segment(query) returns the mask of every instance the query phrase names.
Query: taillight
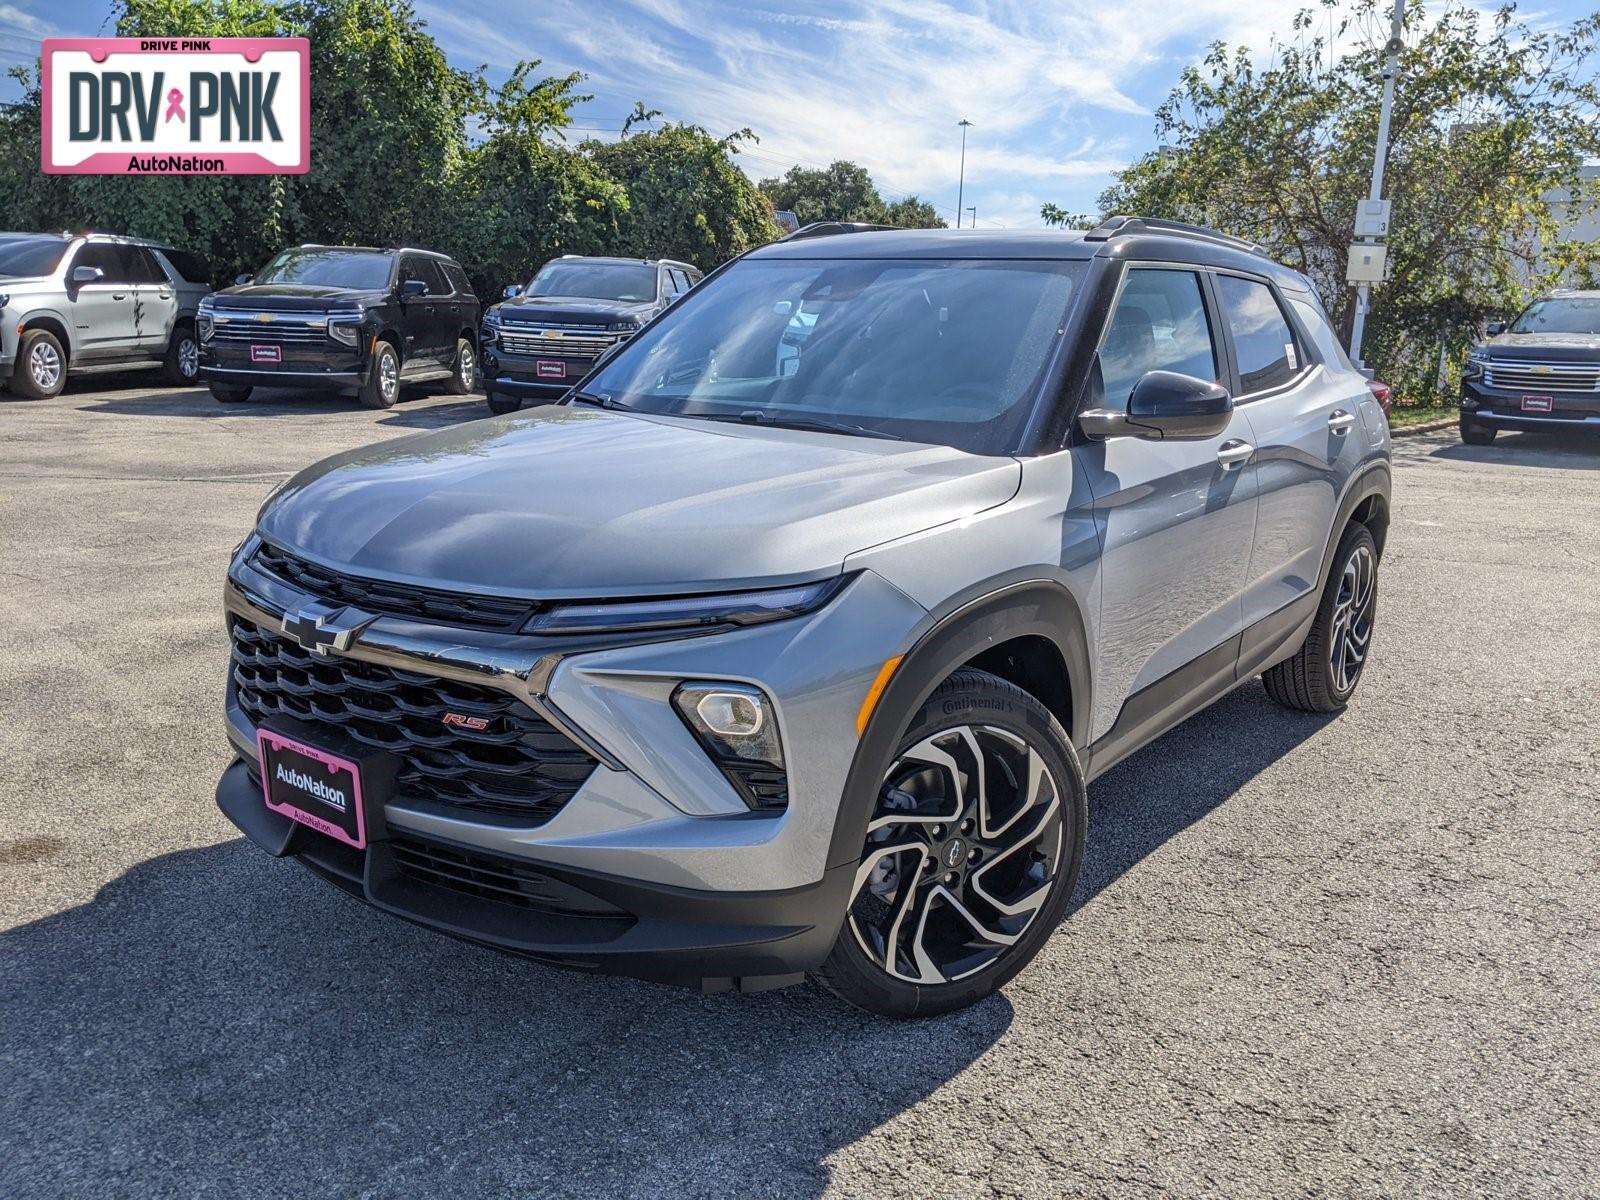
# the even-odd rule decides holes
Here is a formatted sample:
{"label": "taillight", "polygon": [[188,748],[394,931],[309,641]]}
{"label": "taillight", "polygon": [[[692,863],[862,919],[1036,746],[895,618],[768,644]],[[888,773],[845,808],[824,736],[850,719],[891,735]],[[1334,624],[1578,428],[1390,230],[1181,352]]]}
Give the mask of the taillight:
{"label": "taillight", "polygon": [[1375,380],[1369,380],[1367,385],[1386,416],[1390,413],[1392,401],[1392,389],[1385,383]]}

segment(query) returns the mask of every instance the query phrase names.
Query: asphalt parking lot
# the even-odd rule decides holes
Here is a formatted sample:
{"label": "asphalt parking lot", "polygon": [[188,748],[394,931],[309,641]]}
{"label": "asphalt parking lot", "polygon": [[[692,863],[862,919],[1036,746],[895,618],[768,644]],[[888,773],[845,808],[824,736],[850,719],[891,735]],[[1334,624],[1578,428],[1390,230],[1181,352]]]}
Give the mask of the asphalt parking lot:
{"label": "asphalt parking lot", "polygon": [[953,1017],[909,1024],[875,1022],[810,989],[720,997],[560,972],[469,947],[377,914],[243,843],[211,802],[226,756],[220,709],[226,651],[218,604],[225,562],[272,485],[313,458],[364,442],[485,415],[479,398],[413,397],[385,413],[332,397],[220,406],[204,393],[141,388],[137,381],[27,405],[0,399],[0,1134],[0,1196],[358,1196],[1261,1195],[1597,1195],[1600,1178],[1600,446],[1521,435],[1469,449],[1448,432],[1397,442],[1395,517],[1382,574],[1376,657],[1352,709],[1333,721],[1287,713],[1252,683],[1098,781],[1077,908],[1035,964],[1001,995]]}

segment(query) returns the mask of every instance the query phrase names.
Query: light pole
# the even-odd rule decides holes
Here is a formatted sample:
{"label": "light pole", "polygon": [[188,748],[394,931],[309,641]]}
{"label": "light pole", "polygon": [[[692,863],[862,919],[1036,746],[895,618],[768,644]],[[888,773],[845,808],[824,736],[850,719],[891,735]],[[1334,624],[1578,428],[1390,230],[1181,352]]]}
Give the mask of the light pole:
{"label": "light pole", "polygon": [[961,216],[964,197],[964,166],[966,131],[973,123],[964,118],[957,123],[961,129],[961,147],[960,170],[958,185],[957,228],[961,228]]}
{"label": "light pole", "polygon": [[[1386,46],[1386,60],[1373,167],[1370,184],[1368,207],[1381,208],[1383,184],[1388,148],[1395,83],[1399,68],[1399,54],[1403,46],[1403,28],[1405,0],[1395,0],[1390,38]],[[1358,283],[1357,301],[1351,333],[1350,356],[1358,366],[1362,364],[1361,349],[1367,312],[1370,305],[1371,283],[1365,279]],[[1361,242],[1369,244],[1375,254],[1378,237],[1361,228],[1358,220],[1358,232]],[[1387,231],[1387,220],[1385,214],[1378,218],[1380,227]],[[1352,255],[1352,274],[1355,259]]]}

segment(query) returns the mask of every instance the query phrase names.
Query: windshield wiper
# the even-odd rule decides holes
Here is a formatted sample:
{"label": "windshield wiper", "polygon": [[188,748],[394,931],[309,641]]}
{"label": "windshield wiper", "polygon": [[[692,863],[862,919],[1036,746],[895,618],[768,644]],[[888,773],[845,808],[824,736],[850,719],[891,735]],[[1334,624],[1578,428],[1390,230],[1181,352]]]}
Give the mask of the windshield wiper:
{"label": "windshield wiper", "polygon": [[771,427],[866,436],[891,440],[906,441],[912,440],[901,435],[855,423],[797,416],[771,416],[759,410],[746,410],[736,415],[719,415],[708,418],[719,420],[766,425]]}
{"label": "windshield wiper", "polygon": [[609,410],[634,411],[629,407],[612,398],[578,390],[573,390],[566,394],[568,402],[582,403]]}

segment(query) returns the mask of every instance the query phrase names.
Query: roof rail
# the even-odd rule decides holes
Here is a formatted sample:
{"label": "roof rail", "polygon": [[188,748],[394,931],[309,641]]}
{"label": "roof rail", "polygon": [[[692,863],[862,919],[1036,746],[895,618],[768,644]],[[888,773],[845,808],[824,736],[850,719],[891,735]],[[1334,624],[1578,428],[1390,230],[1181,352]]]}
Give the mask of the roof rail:
{"label": "roof rail", "polygon": [[852,233],[894,230],[894,226],[861,222],[824,221],[811,223],[779,239],[782,242]]}
{"label": "roof rail", "polygon": [[1104,241],[1116,236],[1138,233],[1162,234],[1210,242],[1265,256],[1265,250],[1259,244],[1225,234],[1207,227],[1165,219],[1126,215],[1117,215],[1109,218],[1098,227],[1085,234],[1084,239],[1090,241]]}

